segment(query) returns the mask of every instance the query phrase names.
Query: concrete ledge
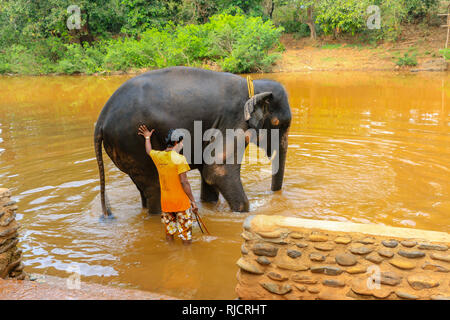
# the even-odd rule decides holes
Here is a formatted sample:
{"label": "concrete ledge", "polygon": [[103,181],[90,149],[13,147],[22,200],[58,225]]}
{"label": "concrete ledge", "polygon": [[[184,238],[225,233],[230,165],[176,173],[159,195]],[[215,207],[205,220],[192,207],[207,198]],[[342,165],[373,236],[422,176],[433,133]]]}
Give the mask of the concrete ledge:
{"label": "concrete ledge", "polygon": [[131,289],[126,289],[91,283],[82,282],[79,289],[68,289],[66,279],[46,275],[41,277],[36,281],[0,280],[0,300],[92,300],[177,300],[176,298],[164,295],[143,291]]}
{"label": "concrete ledge", "polygon": [[248,217],[244,223],[244,230],[241,235],[244,240],[241,250],[242,256],[237,262],[238,267],[236,293],[240,299],[424,299],[450,299],[450,235],[446,233],[405,228],[388,227],[377,225],[301,219],[289,217],[256,215]]}

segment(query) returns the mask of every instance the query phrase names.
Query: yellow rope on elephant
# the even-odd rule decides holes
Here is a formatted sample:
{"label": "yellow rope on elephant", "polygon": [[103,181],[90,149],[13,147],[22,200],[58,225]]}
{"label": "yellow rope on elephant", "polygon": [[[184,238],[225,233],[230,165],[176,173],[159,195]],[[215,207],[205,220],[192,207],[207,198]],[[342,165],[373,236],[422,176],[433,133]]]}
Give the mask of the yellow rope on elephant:
{"label": "yellow rope on elephant", "polygon": [[250,76],[247,76],[247,84],[248,88],[249,98],[252,98],[254,95],[254,88],[253,81]]}

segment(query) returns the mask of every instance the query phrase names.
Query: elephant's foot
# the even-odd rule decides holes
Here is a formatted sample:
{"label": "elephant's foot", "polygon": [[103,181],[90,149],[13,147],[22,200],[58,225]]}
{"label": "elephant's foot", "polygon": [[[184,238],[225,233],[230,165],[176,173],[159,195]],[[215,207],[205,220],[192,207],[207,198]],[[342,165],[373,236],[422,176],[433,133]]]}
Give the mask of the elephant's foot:
{"label": "elephant's foot", "polygon": [[104,214],[100,215],[99,220],[101,222],[114,221],[116,218],[110,211],[108,212],[109,214],[105,216]]}
{"label": "elephant's foot", "polygon": [[207,183],[204,178],[202,173],[201,186],[201,193],[200,197],[201,201],[208,202],[213,202],[213,203],[218,201],[219,195],[218,191],[212,186]]}
{"label": "elephant's foot", "polygon": [[150,203],[148,200],[147,204],[147,208],[143,208],[143,210],[146,210],[149,215],[157,215],[162,213],[161,207],[160,200],[156,203]]}
{"label": "elephant's foot", "polygon": [[248,202],[236,203],[230,203],[230,207],[233,212],[249,212],[249,202],[247,201]]}
{"label": "elephant's foot", "polygon": [[210,202],[214,203],[218,201],[219,195],[217,191],[215,190],[210,186],[208,186],[209,188],[207,189],[202,186],[200,200],[206,202]]}

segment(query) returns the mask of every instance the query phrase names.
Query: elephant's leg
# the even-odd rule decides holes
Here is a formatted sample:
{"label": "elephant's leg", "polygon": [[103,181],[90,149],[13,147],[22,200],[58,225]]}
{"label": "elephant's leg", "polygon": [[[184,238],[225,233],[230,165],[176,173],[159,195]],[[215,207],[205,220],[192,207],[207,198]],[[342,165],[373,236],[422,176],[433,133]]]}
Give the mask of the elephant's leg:
{"label": "elephant's leg", "polygon": [[206,167],[204,171],[206,179],[212,181],[214,186],[220,191],[230,206],[231,210],[237,212],[249,212],[249,202],[242,185],[240,177],[240,165],[212,165]]}
{"label": "elephant's leg", "polygon": [[129,175],[131,179],[136,186],[140,194],[141,198],[141,202],[143,209],[147,209],[147,197],[145,196],[145,192],[143,191],[145,187],[142,182],[141,183],[139,177],[138,177],[131,175]]}
{"label": "elephant's leg", "polygon": [[147,201],[147,197],[146,197],[144,192],[140,190],[139,190],[141,198],[142,207],[145,209],[149,208],[148,207]]}
{"label": "elephant's leg", "polygon": [[142,206],[145,209],[151,214],[157,214],[161,213],[160,194],[160,188],[159,183],[158,176],[155,177],[146,175],[142,175],[140,172],[136,174],[130,175],[131,179],[135,184],[140,193]]}
{"label": "elephant's leg", "polygon": [[201,200],[207,202],[217,202],[218,200],[219,194],[217,190],[212,185],[208,184],[204,177],[202,172],[202,176],[201,181],[202,179],[201,188]]}
{"label": "elephant's leg", "polygon": [[147,201],[147,208],[150,214],[160,214],[161,212],[161,194],[160,190],[159,181],[155,182],[149,182],[149,183],[145,190],[145,194]]}

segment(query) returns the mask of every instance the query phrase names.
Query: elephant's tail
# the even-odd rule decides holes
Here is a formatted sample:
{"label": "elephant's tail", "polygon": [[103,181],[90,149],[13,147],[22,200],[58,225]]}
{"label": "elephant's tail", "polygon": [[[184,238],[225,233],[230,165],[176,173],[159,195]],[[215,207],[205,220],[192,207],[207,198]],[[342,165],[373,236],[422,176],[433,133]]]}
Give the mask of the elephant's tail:
{"label": "elephant's tail", "polygon": [[101,195],[101,201],[103,217],[112,217],[112,212],[111,212],[107,203],[105,187],[105,178],[103,158],[102,150],[103,138],[103,134],[101,126],[98,122],[95,129],[94,138],[94,143],[97,162],[99,170],[100,181]]}

